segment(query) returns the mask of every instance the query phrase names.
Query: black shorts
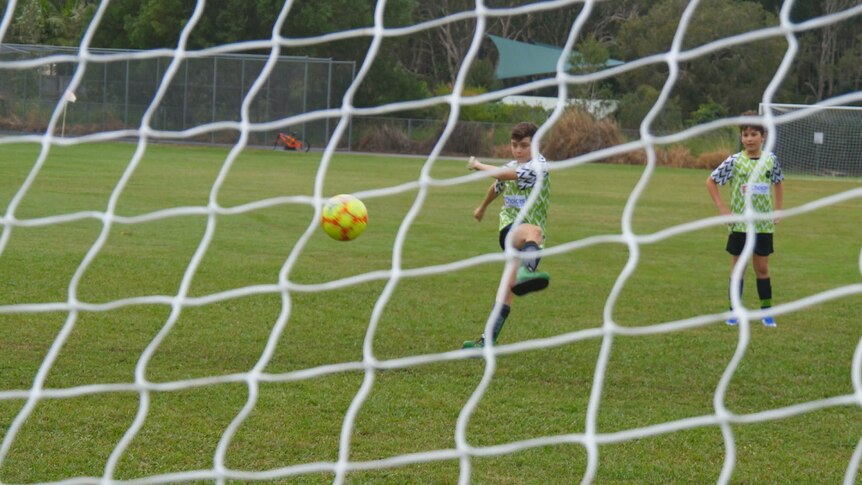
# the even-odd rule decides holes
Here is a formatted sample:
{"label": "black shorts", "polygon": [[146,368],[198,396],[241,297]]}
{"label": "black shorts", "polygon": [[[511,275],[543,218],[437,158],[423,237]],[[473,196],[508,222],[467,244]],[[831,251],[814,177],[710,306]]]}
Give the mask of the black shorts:
{"label": "black shorts", "polygon": [[[755,241],[754,254],[761,256],[768,256],[774,252],[773,243],[773,233],[757,233]],[[742,253],[746,240],[747,233],[743,232],[731,232],[728,237],[726,248],[727,252],[734,256],[738,256]]]}
{"label": "black shorts", "polygon": [[501,248],[501,249],[505,250],[505,240],[507,235],[510,231],[512,227],[511,223],[500,230],[499,235],[499,244]]}

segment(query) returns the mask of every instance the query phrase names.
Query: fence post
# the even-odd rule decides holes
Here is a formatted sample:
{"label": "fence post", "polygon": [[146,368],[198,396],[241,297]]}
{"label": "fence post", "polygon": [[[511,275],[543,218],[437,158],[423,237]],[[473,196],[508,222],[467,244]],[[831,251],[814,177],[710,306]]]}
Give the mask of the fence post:
{"label": "fence post", "polygon": [[[308,59],[306,56],[305,61],[305,70],[302,74],[303,78],[302,83],[302,112],[307,114],[308,110]],[[302,138],[307,144],[308,138],[305,133],[305,127],[306,123],[302,123]]]}
{"label": "fence post", "polygon": [[130,61],[127,59],[125,63],[126,68],[124,88],[125,89],[124,96],[124,126],[129,127],[129,122],[128,118],[129,114],[129,93],[130,71]]}
{"label": "fence post", "polygon": [[[330,58],[327,64],[328,68],[327,76],[328,75],[327,83],[326,98],[326,108],[327,110],[331,108],[331,94],[332,72],[332,59]],[[330,139],[330,130],[329,117],[325,117],[325,131],[324,144],[328,146]]]}
{"label": "fence post", "polygon": [[[215,123],[216,113],[217,87],[217,74],[218,68],[217,57],[213,57],[213,76],[212,97],[211,118],[211,122]],[[211,143],[215,143],[215,132],[213,131],[210,133]]]}

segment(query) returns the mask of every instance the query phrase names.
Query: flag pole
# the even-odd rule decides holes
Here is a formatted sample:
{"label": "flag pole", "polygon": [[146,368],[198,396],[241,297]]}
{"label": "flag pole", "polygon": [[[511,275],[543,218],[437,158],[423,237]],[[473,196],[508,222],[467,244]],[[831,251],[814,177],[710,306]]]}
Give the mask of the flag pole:
{"label": "flag pole", "polygon": [[61,137],[64,137],[66,120],[66,114],[68,103],[70,102],[75,103],[76,99],[74,92],[68,90],[64,92],[63,98],[64,102],[62,123],[61,126]]}
{"label": "flag pole", "polygon": [[66,116],[66,111],[68,103],[64,101],[64,105],[62,122],[61,129],[61,137],[64,137],[65,128]]}

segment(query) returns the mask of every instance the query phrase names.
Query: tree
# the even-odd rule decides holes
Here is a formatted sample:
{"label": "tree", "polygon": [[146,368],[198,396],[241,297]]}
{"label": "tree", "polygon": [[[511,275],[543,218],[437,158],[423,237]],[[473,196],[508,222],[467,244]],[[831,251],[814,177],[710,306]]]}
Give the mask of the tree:
{"label": "tree", "polygon": [[[476,26],[476,20],[465,20],[454,22],[450,22],[428,30],[420,41],[423,45],[421,51],[430,57],[429,62],[435,69],[431,74],[435,79],[445,80],[449,83],[454,83],[462,63],[471,45]],[[422,21],[432,20],[458,12],[472,10],[476,3],[466,0],[441,0],[432,2],[421,2],[416,11],[416,19]]]}
{"label": "tree", "polygon": [[25,44],[37,44],[41,43],[44,31],[44,16],[40,4],[38,0],[23,0],[18,6],[18,10],[11,27],[11,33],[6,41],[9,42]]}
{"label": "tree", "polygon": [[70,46],[78,46],[95,12],[95,5],[83,0],[65,2],[59,5],[49,4],[46,19],[46,33],[44,42],[51,45]]}
{"label": "tree", "polygon": [[[587,74],[597,72],[605,67],[610,57],[608,49],[592,34],[588,34],[584,40],[577,45],[577,50],[573,52],[570,58],[573,73],[580,74]],[[570,97],[580,100],[588,105],[609,96],[610,91],[606,83],[599,81],[575,85],[570,88]]]}
{"label": "tree", "polygon": [[859,91],[862,87],[862,32],[856,35],[853,43],[841,56],[837,63],[838,81],[838,85],[843,89],[849,91]]}
{"label": "tree", "polygon": [[[648,113],[653,107],[658,99],[660,92],[652,86],[645,84],[626,94],[620,99],[619,108],[615,115],[616,119],[621,127],[628,129],[637,129]],[[651,126],[651,130],[666,131],[678,129],[683,125],[678,99],[672,98],[667,101]]]}
{"label": "tree", "polygon": [[[814,45],[808,45],[806,51],[812,54],[808,61],[813,63],[812,77],[805,85],[810,89],[817,101],[845,92],[845,86],[841,85],[839,62],[845,55],[849,55],[851,60],[847,60],[842,63],[846,66],[852,63],[857,51],[852,44],[859,40],[858,34],[862,31],[858,22],[847,21],[826,25],[812,36],[805,37]],[[836,13],[855,5],[857,0],[825,0],[821,2],[823,15]],[[855,61],[862,61],[862,58],[856,57]]]}
{"label": "tree", "polygon": [[[679,65],[680,73],[674,88],[674,95],[678,97],[683,114],[696,112],[699,106],[710,98],[730,112],[737,113],[756,107],[782,59],[787,44],[782,39],[767,39],[719,50]],[[686,29],[683,48],[689,49],[737,34],[777,24],[777,18],[755,2],[731,0],[713,0],[700,4]],[[679,19],[687,3],[683,0],[659,0],[646,14],[627,21],[620,29],[619,39],[624,58],[634,59],[669,51],[677,28],[677,22],[668,19]],[[622,77],[624,89],[630,90],[645,84],[660,90],[669,74],[666,63],[629,73]]]}

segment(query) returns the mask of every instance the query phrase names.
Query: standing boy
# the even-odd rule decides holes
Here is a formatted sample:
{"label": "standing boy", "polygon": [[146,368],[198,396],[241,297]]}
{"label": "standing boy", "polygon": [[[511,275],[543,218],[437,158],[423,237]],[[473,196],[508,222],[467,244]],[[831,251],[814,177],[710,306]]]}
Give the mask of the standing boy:
{"label": "standing boy", "polygon": [[[540,260],[534,255],[544,244],[547,213],[550,201],[550,183],[547,171],[547,161],[540,155],[532,159],[531,150],[532,139],[537,130],[537,125],[527,122],[522,122],[515,126],[511,133],[511,149],[514,159],[501,167],[483,164],[471,156],[467,166],[469,170],[492,171],[495,180],[488,189],[482,203],[473,211],[473,217],[480,223],[489,204],[502,194],[504,201],[499,216],[499,244],[504,250],[507,234],[512,231],[512,246],[520,251],[520,265],[506,276],[504,283],[508,289],[502,301],[495,302],[492,312],[497,311],[492,338],[495,343],[510,312],[513,295],[519,296],[546,288],[549,283],[549,274],[536,271]],[[517,226],[513,227],[516,218],[534,189],[540,190],[537,198]],[[463,348],[484,347],[487,338],[483,335],[480,339],[464,341]]]}
{"label": "standing boy", "polygon": [[[722,215],[743,214],[745,207],[745,193],[750,192],[753,209],[759,213],[769,213],[783,208],[783,174],[779,163],[774,153],[762,154],[762,147],[766,137],[766,131],[762,125],[741,125],[740,136],[744,150],[727,158],[707,178],[706,185],[710,195],[719,211]],[[756,236],[752,265],[756,276],[756,283],[762,309],[771,308],[772,289],[768,266],[768,257],[773,251],[773,233],[780,220],[763,218],[754,221]],[[746,222],[739,222],[731,225],[726,249],[732,256],[731,274],[742,252],[746,239]],[[719,195],[718,185],[724,185],[731,182],[731,206],[729,210]],[[777,326],[773,316],[765,315],[761,322],[768,327]],[[725,322],[729,325],[735,325],[739,322],[736,317],[731,317]],[[757,116],[754,111],[746,111],[742,116]],[[742,294],[743,281],[739,281],[739,290]]]}

